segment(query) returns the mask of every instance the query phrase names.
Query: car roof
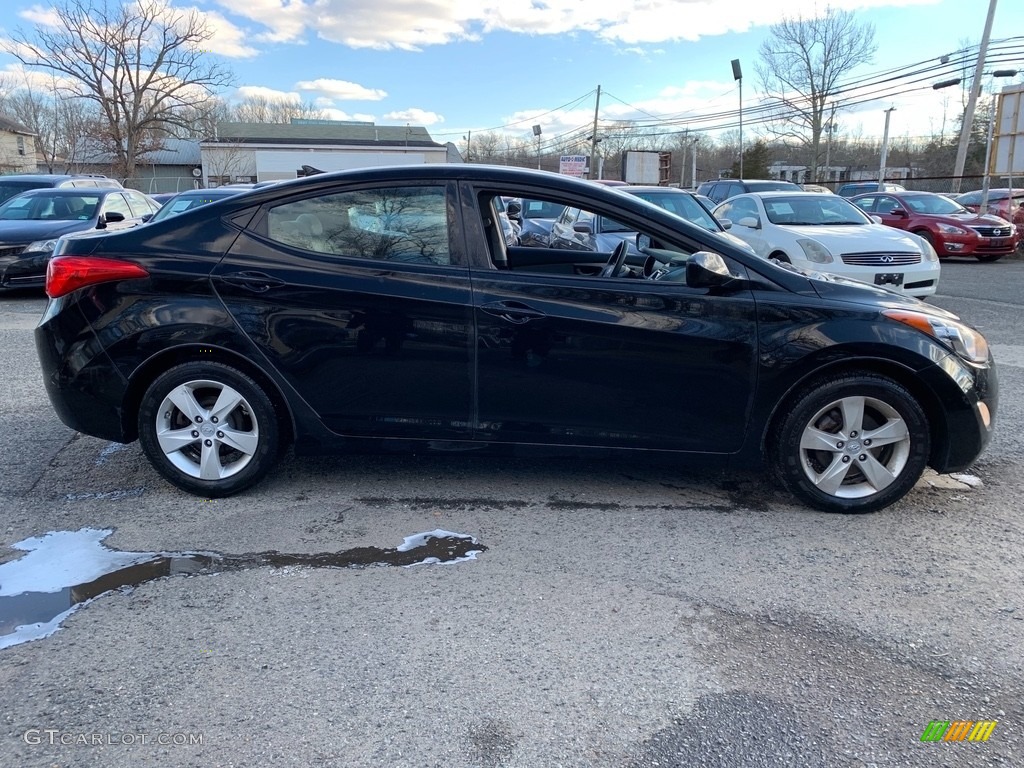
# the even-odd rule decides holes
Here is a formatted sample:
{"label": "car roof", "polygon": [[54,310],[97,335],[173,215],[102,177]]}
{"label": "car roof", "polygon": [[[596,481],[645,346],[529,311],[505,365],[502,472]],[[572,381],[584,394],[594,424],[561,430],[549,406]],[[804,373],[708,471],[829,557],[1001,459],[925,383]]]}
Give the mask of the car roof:
{"label": "car roof", "polygon": [[107,195],[113,193],[118,193],[128,191],[138,191],[111,187],[75,187],[53,188],[46,187],[27,190],[19,195],[24,197],[69,196],[69,197],[87,195]]}
{"label": "car roof", "polygon": [[674,194],[682,194],[693,195],[693,192],[675,187],[662,186],[658,185],[631,185],[625,188],[619,188],[619,191],[630,193],[643,192],[668,192]]}

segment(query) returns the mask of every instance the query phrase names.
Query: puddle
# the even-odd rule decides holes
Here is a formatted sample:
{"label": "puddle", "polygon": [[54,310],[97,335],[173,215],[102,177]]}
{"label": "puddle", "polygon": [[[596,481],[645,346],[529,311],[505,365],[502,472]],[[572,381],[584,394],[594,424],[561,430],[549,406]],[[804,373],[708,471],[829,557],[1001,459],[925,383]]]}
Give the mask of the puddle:
{"label": "puddle", "polygon": [[272,551],[237,555],[208,552],[125,552],[109,549],[102,542],[114,529],[82,529],[78,531],[58,531],[16,542],[12,547],[27,552],[22,558],[0,565],[0,649],[50,636],[71,613],[111,590],[134,587],[157,578],[180,575],[204,575],[263,567],[305,566],[342,568],[376,566],[411,566],[427,564],[450,564],[474,559],[488,548],[469,535],[438,530],[410,535],[396,548],[363,547],[335,552],[307,554],[291,554]]}

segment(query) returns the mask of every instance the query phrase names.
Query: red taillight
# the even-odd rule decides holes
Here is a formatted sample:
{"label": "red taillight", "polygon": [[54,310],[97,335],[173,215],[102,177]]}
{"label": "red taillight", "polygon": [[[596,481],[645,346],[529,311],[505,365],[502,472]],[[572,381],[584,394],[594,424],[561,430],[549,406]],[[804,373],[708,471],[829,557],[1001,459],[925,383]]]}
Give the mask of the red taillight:
{"label": "red taillight", "polygon": [[60,297],[84,286],[107,281],[147,277],[149,273],[142,267],[133,263],[117,260],[93,257],[68,255],[54,258],[48,263],[45,288],[47,295],[52,298]]}

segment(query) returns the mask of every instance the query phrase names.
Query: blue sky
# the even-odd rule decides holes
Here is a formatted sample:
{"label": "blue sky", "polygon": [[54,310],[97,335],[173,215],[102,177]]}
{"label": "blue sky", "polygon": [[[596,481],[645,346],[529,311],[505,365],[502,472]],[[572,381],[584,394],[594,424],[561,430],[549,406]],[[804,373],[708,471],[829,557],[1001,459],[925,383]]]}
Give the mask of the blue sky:
{"label": "blue sky", "polygon": [[[236,87],[222,94],[232,100],[251,93],[290,94],[319,105],[335,118],[426,126],[436,140],[462,143],[467,131],[498,129],[529,137],[531,125],[540,124],[545,139],[584,129],[593,119],[596,86],[602,86],[601,123],[633,119],[662,124],[667,133],[690,125],[704,131],[717,125],[700,117],[737,109],[739,99],[729,62],[736,57],[742,62],[748,141],[758,130],[748,119],[757,102],[756,54],[769,26],[784,16],[820,12],[826,4],[815,0],[397,0],[169,0],[176,7],[198,9],[215,30],[210,55],[223,57],[237,75]],[[938,65],[938,57],[979,43],[990,0],[832,0],[832,6],[854,11],[860,19],[875,26],[878,49],[873,62],[850,73],[866,79],[909,64]],[[921,137],[939,132],[962,109],[957,87],[936,93],[924,81],[911,94],[890,95],[908,86],[893,85],[877,99],[843,109],[837,119],[842,133],[855,137],[880,136],[886,107],[894,106],[890,136]],[[4,0],[0,9],[0,38],[48,20],[48,4],[29,0]],[[1024,1],[998,0],[992,40],[1024,36]],[[998,66],[1024,69],[1024,37],[1007,44],[1018,56]],[[0,70],[10,80],[20,76],[13,58],[0,53]],[[951,76],[936,68],[934,81]]]}

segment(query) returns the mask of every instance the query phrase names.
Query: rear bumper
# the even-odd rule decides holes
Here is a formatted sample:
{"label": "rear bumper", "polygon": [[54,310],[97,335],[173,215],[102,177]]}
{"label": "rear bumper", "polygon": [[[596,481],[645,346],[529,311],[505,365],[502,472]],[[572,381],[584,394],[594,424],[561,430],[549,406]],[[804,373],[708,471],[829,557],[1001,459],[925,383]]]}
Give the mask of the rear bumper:
{"label": "rear bumper", "polygon": [[42,370],[44,386],[57,415],[65,425],[77,431],[104,439],[126,443],[122,420],[122,405],[127,388],[127,381],[100,347],[98,340],[77,307],[55,308],[63,299],[52,300],[35,331],[35,343]]}

